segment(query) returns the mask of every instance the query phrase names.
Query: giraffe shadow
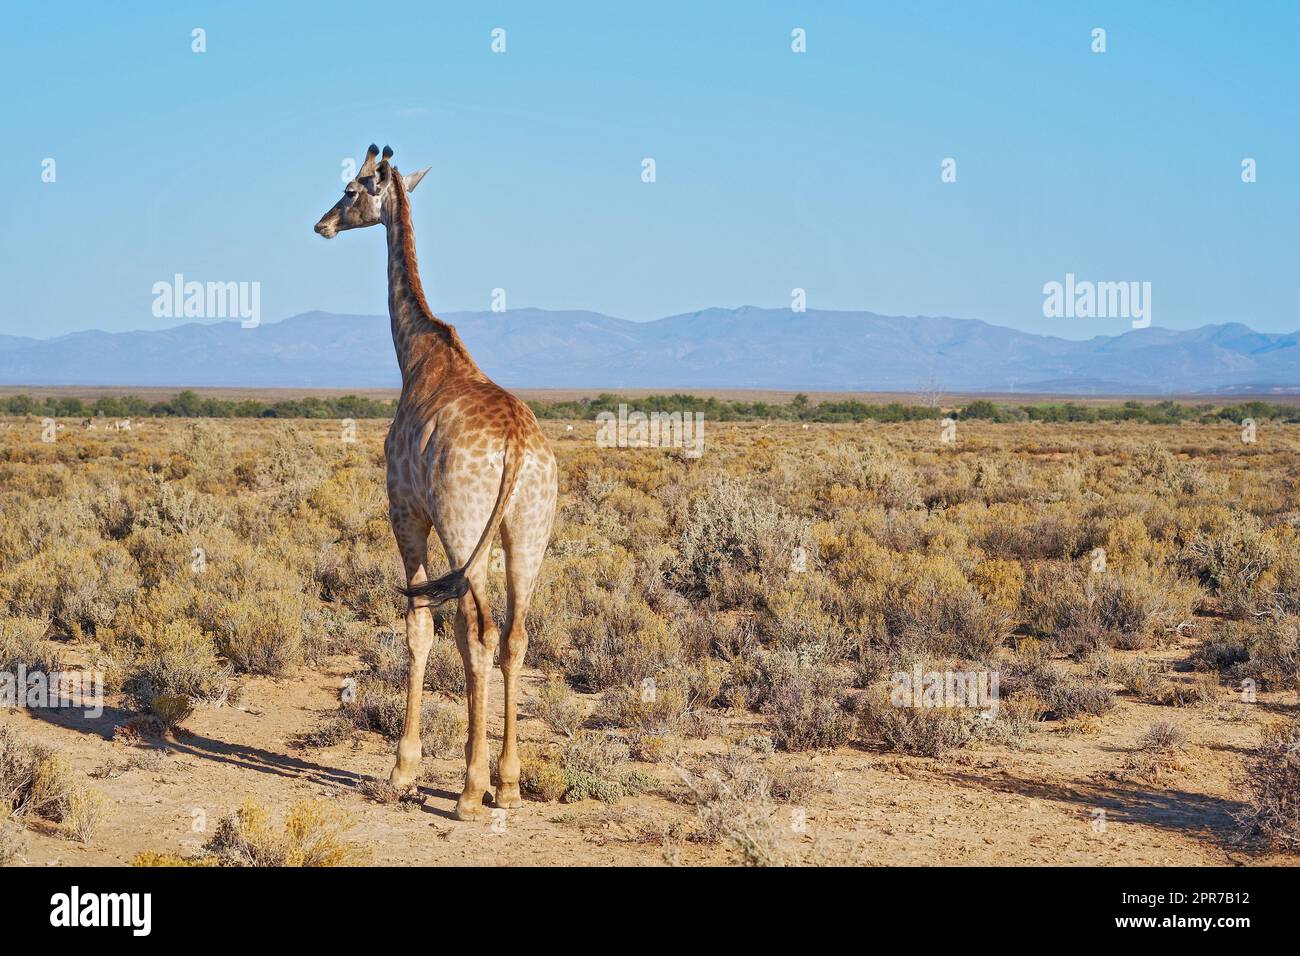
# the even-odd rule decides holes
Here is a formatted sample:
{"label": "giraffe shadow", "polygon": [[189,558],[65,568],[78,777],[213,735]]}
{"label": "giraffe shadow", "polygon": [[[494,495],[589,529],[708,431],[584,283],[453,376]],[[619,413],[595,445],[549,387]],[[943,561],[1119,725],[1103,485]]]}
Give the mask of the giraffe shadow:
{"label": "giraffe shadow", "polygon": [[362,774],[331,767],[298,757],[244,744],[235,744],[192,733],[184,733],[167,740],[168,749],[179,754],[184,754],[234,766],[240,769],[258,772],[320,784],[356,788],[367,778]]}
{"label": "giraffe shadow", "polygon": [[[327,766],[294,756],[244,744],[233,744],[183,729],[178,733],[154,740],[141,740],[145,745],[230,765],[243,769],[327,785],[355,786],[365,779],[363,775]],[[80,712],[67,709],[44,709],[30,711],[36,717],[55,726],[113,740],[114,729],[136,713],[122,709],[105,707],[102,715],[92,718]]]}
{"label": "giraffe shadow", "polygon": [[1112,821],[1137,823],[1183,834],[1191,834],[1225,848],[1237,847],[1235,815],[1246,807],[1242,802],[1179,789],[1149,789],[1118,781],[1097,782],[1080,780],[1059,783],[1012,777],[996,779],[958,770],[942,770],[937,773],[958,785],[1076,807],[1085,816],[1100,807]]}
{"label": "giraffe shadow", "polygon": [[[344,787],[364,797],[363,784],[375,778],[368,775],[330,767],[301,758],[252,746],[232,744],[194,734],[187,734],[178,739],[168,741],[168,748],[172,751],[232,765],[239,768],[327,786]],[[417,786],[416,790],[421,794],[454,804],[458,794],[431,786]],[[451,820],[456,819],[452,810],[433,805],[425,799],[417,803],[420,811]]]}
{"label": "giraffe shadow", "polygon": [[[364,774],[332,767],[303,758],[246,744],[235,744],[189,731],[151,741],[141,741],[146,746],[224,764],[240,769],[326,786],[343,787],[360,792],[360,788],[370,777]],[[101,715],[89,718],[82,712],[64,708],[29,711],[36,718],[59,727],[112,740],[115,727],[135,714],[131,711],[106,707]],[[454,803],[459,794],[434,786],[422,785],[417,788],[422,794]],[[454,820],[454,813],[423,802],[422,811]]]}
{"label": "giraffe shadow", "polygon": [[27,712],[34,718],[51,725],[108,740],[112,740],[117,727],[132,717],[137,715],[135,711],[105,705],[99,714],[92,716],[80,707],[66,706],[47,708],[30,708]]}

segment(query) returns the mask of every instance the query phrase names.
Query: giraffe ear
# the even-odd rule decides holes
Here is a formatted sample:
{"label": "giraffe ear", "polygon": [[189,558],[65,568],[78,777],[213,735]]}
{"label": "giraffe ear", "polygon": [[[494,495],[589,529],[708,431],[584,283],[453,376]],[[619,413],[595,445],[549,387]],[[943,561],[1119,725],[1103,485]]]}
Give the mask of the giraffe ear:
{"label": "giraffe ear", "polygon": [[423,169],[408,175],[404,176],[404,185],[407,192],[413,191],[429,171],[432,167],[427,167]]}

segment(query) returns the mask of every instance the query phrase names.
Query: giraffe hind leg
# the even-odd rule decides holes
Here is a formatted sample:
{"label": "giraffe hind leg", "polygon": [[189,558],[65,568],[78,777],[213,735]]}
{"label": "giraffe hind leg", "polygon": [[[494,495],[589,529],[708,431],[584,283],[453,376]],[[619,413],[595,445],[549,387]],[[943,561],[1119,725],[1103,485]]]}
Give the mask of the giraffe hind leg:
{"label": "giraffe hind leg", "polygon": [[489,603],[486,577],[481,564],[470,579],[468,590],[459,600],[456,619],[456,638],[465,670],[468,708],[465,785],[456,805],[455,815],[461,820],[480,820],[488,813],[483,801],[491,785],[487,741],[488,679],[499,640],[499,633],[493,620]]}
{"label": "giraffe hind leg", "polygon": [[506,632],[501,646],[500,660],[504,689],[504,715],[502,748],[498,768],[497,807],[516,808],[523,804],[520,789],[520,761],[517,744],[517,714],[520,673],[523,667],[528,644],[526,621],[534,587],[549,538],[549,523],[544,527],[508,519],[502,526],[502,543],[506,559],[507,603],[505,622]]}

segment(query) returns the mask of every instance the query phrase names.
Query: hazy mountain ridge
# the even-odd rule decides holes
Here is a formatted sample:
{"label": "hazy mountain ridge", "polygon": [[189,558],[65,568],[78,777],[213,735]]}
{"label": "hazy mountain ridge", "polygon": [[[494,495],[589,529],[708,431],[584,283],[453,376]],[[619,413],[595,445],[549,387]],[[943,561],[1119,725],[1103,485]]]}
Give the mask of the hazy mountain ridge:
{"label": "hazy mountain ridge", "polygon": [[[1135,393],[1300,390],[1300,333],[1264,334],[1236,322],[1182,331],[1155,327],[1077,341],[1024,332],[976,320],[743,307],[738,309],[714,308],[638,323],[586,311],[525,310],[447,314],[484,371],[505,386],[524,388],[755,388],[824,390],[905,391],[934,387],[950,390]],[[310,312],[248,330],[232,322],[117,333],[85,331],[47,339],[0,335],[0,384],[381,388],[399,384],[387,317]]]}

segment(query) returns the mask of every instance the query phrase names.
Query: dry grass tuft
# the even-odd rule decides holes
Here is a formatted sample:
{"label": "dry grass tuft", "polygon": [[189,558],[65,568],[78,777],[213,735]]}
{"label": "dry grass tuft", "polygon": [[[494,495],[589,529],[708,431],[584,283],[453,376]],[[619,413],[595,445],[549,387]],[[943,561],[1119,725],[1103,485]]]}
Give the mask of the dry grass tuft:
{"label": "dry grass tuft", "polygon": [[221,819],[212,838],[203,847],[223,865],[261,867],[323,867],[361,865],[369,855],[364,849],[346,841],[343,836],[352,824],[344,811],[322,800],[305,800],[297,802],[290,808],[281,829],[273,828],[267,810],[250,798],[235,813]]}

